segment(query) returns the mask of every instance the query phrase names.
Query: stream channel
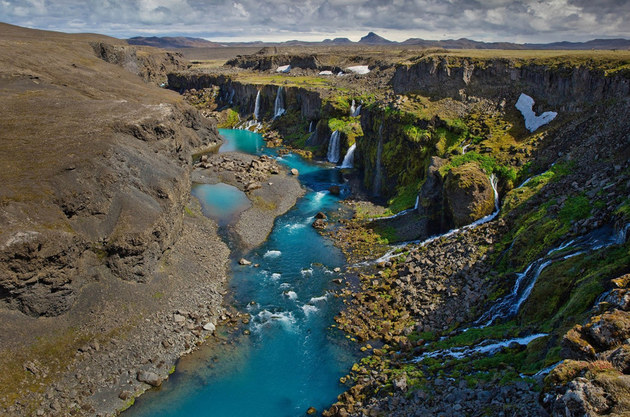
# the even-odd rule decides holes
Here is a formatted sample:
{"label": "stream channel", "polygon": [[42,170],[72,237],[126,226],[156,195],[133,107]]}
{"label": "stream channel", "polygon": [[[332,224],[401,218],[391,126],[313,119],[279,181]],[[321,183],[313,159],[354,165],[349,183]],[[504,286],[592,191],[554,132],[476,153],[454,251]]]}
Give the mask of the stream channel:
{"label": "stream channel", "polygon": [[[338,286],[331,281],[339,276],[333,270],[346,264],[343,254],[311,226],[315,213],[337,211],[339,199],[327,191],[331,185],[342,185],[343,181],[339,170],[326,165],[309,162],[294,154],[277,157],[273,149],[264,148],[261,135],[244,130],[219,130],[227,142],[220,150],[272,155],[288,167],[298,169],[300,182],[308,191],[289,212],[278,218],[265,244],[243,255],[232,249],[230,290],[232,297],[231,302],[238,310],[248,312],[252,318],[246,327],[252,335],[230,335],[225,328],[218,327],[219,342],[212,338],[196,352],[181,359],[174,374],[159,389],[144,393],[123,416],[128,417],[167,417],[193,416],[216,417],[230,416],[289,417],[305,415],[309,407],[315,407],[319,412],[331,405],[345,388],[338,382],[357,358],[344,334],[331,326],[342,305],[330,292]],[[215,219],[221,228],[233,221],[233,214],[247,205],[237,189],[223,185],[198,185],[193,186],[193,193],[202,203],[204,214]],[[240,266],[237,261],[242,256],[260,267]]]}

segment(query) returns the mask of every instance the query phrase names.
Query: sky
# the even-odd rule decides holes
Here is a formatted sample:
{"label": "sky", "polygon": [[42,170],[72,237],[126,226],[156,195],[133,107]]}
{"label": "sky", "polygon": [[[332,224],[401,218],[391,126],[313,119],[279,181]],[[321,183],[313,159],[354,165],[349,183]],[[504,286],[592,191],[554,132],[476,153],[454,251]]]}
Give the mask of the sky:
{"label": "sky", "polygon": [[483,41],[498,41],[546,43],[564,40],[583,41],[598,38],[630,38],[630,0],[515,0],[274,0],[270,1],[252,0],[0,0],[0,21],[26,27],[67,32],[94,32],[122,38],[137,36],[194,36],[220,42],[239,41],[283,41],[296,39],[311,41],[319,41],[327,38],[346,37],[356,41],[370,30],[391,40],[402,41],[411,37],[427,39],[455,39],[463,37]]}

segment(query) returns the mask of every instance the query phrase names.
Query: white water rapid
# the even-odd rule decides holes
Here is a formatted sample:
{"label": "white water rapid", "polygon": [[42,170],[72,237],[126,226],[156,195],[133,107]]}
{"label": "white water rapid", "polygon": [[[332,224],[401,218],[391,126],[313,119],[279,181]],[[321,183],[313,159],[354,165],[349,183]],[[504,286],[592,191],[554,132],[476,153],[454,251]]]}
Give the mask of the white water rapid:
{"label": "white water rapid", "polygon": [[444,357],[448,356],[458,359],[475,354],[480,354],[491,355],[496,353],[514,343],[518,343],[520,345],[526,345],[536,339],[547,336],[547,334],[539,333],[532,335],[500,341],[492,340],[486,340],[472,347],[455,347],[450,349],[440,350],[425,353],[415,358],[412,362],[418,362],[426,358]]}
{"label": "white water rapid", "polygon": [[353,168],[354,158],[354,153],[356,148],[356,144],[355,142],[348,150],[343,160],[342,164],[340,168]]}
{"label": "white water rapid", "polygon": [[332,134],[329,140],[327,155],[327,160],[332,163],[337,163],[340,158],[340,132],[336,130]]}

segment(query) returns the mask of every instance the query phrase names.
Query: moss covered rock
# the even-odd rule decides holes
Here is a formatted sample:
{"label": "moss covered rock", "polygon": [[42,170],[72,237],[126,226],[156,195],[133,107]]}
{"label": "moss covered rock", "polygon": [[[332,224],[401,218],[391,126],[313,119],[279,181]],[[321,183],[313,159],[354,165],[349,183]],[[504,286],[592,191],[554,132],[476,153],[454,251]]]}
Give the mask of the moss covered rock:
{"label": "moss covered rock", "polygon": [[444,185],[445,213],[450,219],[452,223],[455,227],[460,227],[470,223],[492,213],[494,209],[494,193],[489,179],[476,162],[470,162],[450,170],[445,179]]}

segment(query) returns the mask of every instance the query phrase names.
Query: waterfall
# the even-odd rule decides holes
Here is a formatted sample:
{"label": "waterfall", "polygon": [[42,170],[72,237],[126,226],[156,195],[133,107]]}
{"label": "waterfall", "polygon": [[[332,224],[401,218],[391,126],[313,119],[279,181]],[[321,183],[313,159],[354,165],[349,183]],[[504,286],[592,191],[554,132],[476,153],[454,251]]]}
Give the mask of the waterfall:
{"label": "waterfall", "polygon": [[281,116],[285,113],[284,103],[283,92],[283,88],[284,87],[280,86],[277,91],[277,93],[274,105],[274,119],[275,119]]}
{"label": "waterfall", "polygon": [[414,207],[414,210],[418,210],[419,204],[419,195],[417,195]]}
{"label": "waterfall", "polygon": [[472,145],[471,144],[467,144],[463,146],[462,149],[462,154],[465,154],[468,147]]}
{"label": "waterfall", "polygon": [[313,121],[311,121],[309,125],[309,133],[312,133],[313,131]]}
{"label": "waterfall", "polygon": [[233,103],[233,99],[235,95],[235,90],[231,88],[228,99],[228,102],[231,106]]}
{"label": "waterfall", "polygon": [[354,99],[353,98],[352,103],[350,109],[350,116],[354,116],[356,111],[356,104]]}
{"label": "waterfall", "polygon": [[[424,246],[438,239],[452,236],[461,232],[462,231],[475,228],[480,225],[488,222],[497,217],[500,211],[500,200],[497,187],[498,182],[496,177],[493,173],[489,178],[493,191],[494,195],[495,211],[489,215],[475,221],[461,228],[451,229],[445,233],[427,238],[423,241],[417,240],[413,241],[403,242],[395,246],[384,255],[376,260],[376,263],[388,261],[389,260],[397,255],[397,251],[411,244],[419,244],[420,246]],[[414,209],[409,209],[404,212],[399,213],[396,215],[388,217],[390,218],[397,217]],[[416,210],[419,203],[419,197],[416,198]]]}
{"label": "waterfall", "polygon": [[337,130],[335,130],[330,137],[329,142],[327,156],[328,161],[335,164],[339,161],[340,157],[340,132]]}
{"label": "waterfall", "polygon": [[353,117],[357,117],[359,116],[361,111],[362,105],[360,104],[356,109],[352,115]]}
{"label": "waterfall", "polygon": [[623,232],[615,233],[611,227],[605,226],[580,237],[565,242],[547,252],[547,254],[529,264],[523,272],[519,273],[510,294],[500,299],[487,310],[474,324],[484,327],[489,326],[498,319],[507,319],[516,315],[531,293],[538,278],[545,268],[559,260],[566,260],[589,251],[592,251],[620,243],[620,236]]}
{"label": "waterfall", "polygon": [[458,359],[476,354],[481,354],[492,355],[498,352],[502,349],[509,346],[514,343],[524,346],[528,345],[530,342],[536,339],[547,336],[547,334],[542,333],[532,334],[532,335],[499,341],[491,340],[485,340],[473,347],[464,346],[462,347],[454,347],[450,349],[439,350],[425,353],[413,359],[412,362],[419,362],[426,358],[446,357],[450,357]]}
{"label": "waterfall", "polygon": [[341,168],[353,168],[354,157],[354,153],[356,148],[356,144],[355,142],[348,150],[344,158]]}
{"label": "waterfall", "polygon": [[255,101],[254,116],[254,118],[257,122],[260,118],[260,107],[261,97],[260,90],[258,90]]}
{"label": "waterfall", "polygon": [[382,155],[383,139],[382,134],[383,124],[381,123],[378,133],[379,135],[379,139],[376,158],[374,179],[373,180],[373,196],[380,196],[380,191],[382,179],[382,170],[381,163]]}

